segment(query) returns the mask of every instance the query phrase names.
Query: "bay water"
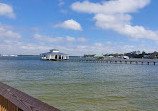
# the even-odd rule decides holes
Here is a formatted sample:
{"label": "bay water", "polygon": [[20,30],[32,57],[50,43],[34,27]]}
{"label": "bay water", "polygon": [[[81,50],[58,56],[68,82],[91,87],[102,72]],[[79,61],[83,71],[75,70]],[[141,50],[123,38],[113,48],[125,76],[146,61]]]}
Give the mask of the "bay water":
{"label": "bay water", "polygon": [[47,61],[42,61],[37,57],[0,57],[0,81],[22,91],[63,111],[158,111],[158,65],[147,65],[125,64],[96,63],[84,62],[69,62]]}

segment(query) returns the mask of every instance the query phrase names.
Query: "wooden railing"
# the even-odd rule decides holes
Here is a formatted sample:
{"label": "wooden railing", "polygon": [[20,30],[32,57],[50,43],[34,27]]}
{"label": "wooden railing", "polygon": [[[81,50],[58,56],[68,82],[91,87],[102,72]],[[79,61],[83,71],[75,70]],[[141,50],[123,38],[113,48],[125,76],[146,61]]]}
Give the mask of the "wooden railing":
{"label": "wooden railing", "polygon": [[61,111],[43,102],[28,95],[20,91],[9,86],[5,84],[0,82],[0,111]]}
{"label": "wooden railing", "polygon": [[9,101],[2,96],[0,96],[0,111],[19,111],[19,108]]}

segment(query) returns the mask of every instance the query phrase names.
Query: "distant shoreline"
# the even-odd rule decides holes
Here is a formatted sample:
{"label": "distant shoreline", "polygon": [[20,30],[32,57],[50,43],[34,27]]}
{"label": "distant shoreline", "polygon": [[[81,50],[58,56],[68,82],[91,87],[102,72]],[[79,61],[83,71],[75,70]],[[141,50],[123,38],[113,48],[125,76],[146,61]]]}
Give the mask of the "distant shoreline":
{"label": "distant shoreline", "polygon": [[0,57],[40,57],[40,55],[0,55]]}
{"label": "distant shoreline", "polygon": [[16,55],[19,57],[40,57],[40,55]]}

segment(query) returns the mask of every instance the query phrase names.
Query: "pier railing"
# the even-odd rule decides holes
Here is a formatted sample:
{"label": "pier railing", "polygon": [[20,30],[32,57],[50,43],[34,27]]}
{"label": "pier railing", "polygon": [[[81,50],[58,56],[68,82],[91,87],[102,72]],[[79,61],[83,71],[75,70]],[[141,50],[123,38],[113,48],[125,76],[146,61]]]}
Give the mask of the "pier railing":
{"label": "pier railing", "polygon": [[135,63],[133,64],[142,64],[140,65],[147,64],[147,65],[151,64],[155,65],[158,64],[158,59],[69,59],[65,60],[61,59],[53,59],[51,60],[51,59],[47,61],[58,61],[73,62],[87,62],[102,63],[120,63],[131,64]]}
{"label": "pier railing", "polygon": [[9,86],[5,84],[0,82],[0,111],[61,111],[43,102],[28,95],[20,91]]}

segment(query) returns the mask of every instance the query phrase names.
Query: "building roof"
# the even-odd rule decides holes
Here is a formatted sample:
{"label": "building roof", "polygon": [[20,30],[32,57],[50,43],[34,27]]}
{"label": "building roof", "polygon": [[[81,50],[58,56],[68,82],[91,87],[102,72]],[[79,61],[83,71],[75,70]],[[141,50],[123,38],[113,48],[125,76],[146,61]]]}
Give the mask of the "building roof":
{"label": "building roof", "polygon": [[50,52],[40,54],[43,55],[48,55],[46,54],[53,55],[67,55],[69,54],[65,54],[58,51],[60,50],[55,49],[51,49]]}
{"label": "building roof", "polygon": [[97,54],[93,57],[105,57],[101,54]]}
{"label": "building roof", "polygon": [[67,54],[66,54],[58,52],[49,52],[45,54],[56,55],[69,55]]}

